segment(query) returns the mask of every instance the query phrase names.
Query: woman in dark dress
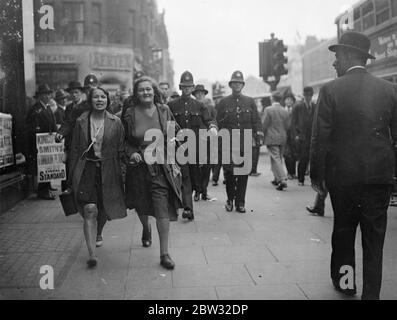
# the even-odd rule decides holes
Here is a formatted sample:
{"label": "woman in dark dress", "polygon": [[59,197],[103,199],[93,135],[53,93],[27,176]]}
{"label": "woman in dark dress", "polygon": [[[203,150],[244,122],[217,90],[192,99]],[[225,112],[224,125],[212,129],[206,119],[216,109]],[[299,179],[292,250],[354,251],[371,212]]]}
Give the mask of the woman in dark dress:
{"label": "woman in dark dress", "polygon": [[[167,269],[173,269],[175,265],[168,252],[169,222],[177,220],[177,211],[181,206],[181,176],[177,165],[168,164],[164,161],[160,161],[166,153],[167,121],[175,121],[169,108],[161,103],[160,91],[154,81],[147,77],[142,77],[136,81],[134,85],[133,96],[123,115],[123,122],[126,134],[126,152],[129,162],[127,166],[126,181],[126,201],[128,209],[136,209],[143,227],[142,240],[143,247],[149,247],[151,243],[151,227],[149,221],[149,216],[155,217],[160,241],[160,264]],[[144,135],[151,129],[155,129],[164,140],[159,142],[158,147],[163,150],[152,164],[148,163],[145,151],[154,142],[145,140]]]}
{"label": "woman in dark dress", "polygon": [[[84,232],[89,254],[88,266],[94,268],[97,264],[97,258],[95,254],[97,227],[102,229],[106,220],[120,219],[127,216],[121,171],[121,160],[124,154],[124,129],[120,119],[106,111],[110,102],[108,93],[103,88],[94,88],[89,92],[87,101],[91,109],[83,113],[77,120],[74,128],[71,152],[69,183],[72,187],[79,210],[84,219]],[[98,216],[102,218],[97,221]]]}

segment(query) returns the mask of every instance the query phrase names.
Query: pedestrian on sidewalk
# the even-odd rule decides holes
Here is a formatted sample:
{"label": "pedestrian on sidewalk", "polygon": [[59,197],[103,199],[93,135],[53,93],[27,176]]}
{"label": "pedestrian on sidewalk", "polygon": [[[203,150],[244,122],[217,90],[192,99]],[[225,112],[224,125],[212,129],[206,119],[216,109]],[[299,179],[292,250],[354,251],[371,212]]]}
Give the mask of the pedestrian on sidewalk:
{"label": "pedestrian on sidewalk", "polygon": [[65,119],[65,113],[68,95],[66,91],[62,89],[58,89],[56,92],[55,96],[55,100],[57,104],[57,108],[55,112],[54,113],[58,130],[61,126]]}
{"label": "pedestrian on sidewalk", "polygon": [[287,175],[284,169],[283,158],[284,149],[287,141],[287,134],[289,126],[289,115],[287,110],[280,104],[282,100],[282,95],[277,91],[272,93],[272,105],[264,110],[263,124],[264,142],[267,147],[271,160],[271,167],[274,177],[272,184],[275,185],[277,190],[282,191],[287,188]]}
{"label": "pedestrian on sidewalk", "polygon": [[[55,117],[50,107],[50,100],[51,102],[53,92],[47,84],[38,85],[38,89],[36,92],[35,97],[37,101],[28,112],[26,120],[27,138],[27,155],[26,155],[28,166],[28,172],[34,176],[37,176],[37,156],[36,133],[56,133],[56,122]],[[38,183],[37,190],[37,197],[40,199],[49,200],[53,200],[56,198],[52,191],[50,182],[43,183]]]}
{"label": "pedestrian on sidewalk", "polygon": [[304,184],[306,172],[309,166],[310,148],[311,137],[313,118],[314,113],[315,105],[312,101],[314,91],[312,87],[305,87],[303,92],[304,100],[296,105],[297,106],[293,109],[291,123],[291,132],[295,140],[295,142],[298,148],[298,185],[303,186]]}
{"label": "pedestrian on sidewalk", "polygon": [[167,121],[175,121],[171,112],[167,105],[162,104],[160,91],[153,79],[143,76],[135,82],[131,104],[126,109],[123,116],[123,122],[126,133],[126,152],[128,160],[126,178],[126,200],[128,209],[136,209],[143,228],[142,235],[142,247],[150,247],[152,243],[151,226],[149,220],[149,216],[155,217],[160,243],[160,264],[167,269],[173,269],[175,265],[169,254],[168,245],[170,221],[177,221],[178,209],[182,207],[181,180],[180,170],[177,165],[167,164],[164,158],[167,153],[166,145],[155,145],[164,152],[155,153],[160,158],[154,159],[153,163],[147,163],[144,155],[147,147],[153,144],[152,140],[148,141],[144,140],[145,134],[148,130],[159,130],[164,136],[164,143],[167,144]]}
{"label": "pedestrian on sidewalk", "polygon": [[121,219],[127,216],[124,198],[124,192],[121,173],[121,163],[124,152],[124,129],[120,119],[106,111],[110,103],[109,94],[103,88],[92,88],[87,97],[87,103],[90,109],[82,114],[76,121],[74,129],[70,155],[70,171],[68,183],[72,188],[78,208],[84,219],[84,233],[89,255],[88,265],[91,269],[97,265],[97,258],[95,250],[98,229],[102,228],[107,220]]}
{"label": "pedestrian on sidewalk", "polygon": [[[197,176],[196,187],[199,191],[198,198],[201,195],[202,200],[210,201],[214,199],[209,195],[207,191],[211,173],[211,169],[212,165],[210,163],[211,158],[210,155],[210,141],[211,140],[207,139],[207,156],[205,164],[200,164],[198,168]],[[203,84],[197,84],[194,89],[192,93],[196,100],[204,104],[207,109],[209,114],[212,119],[216,119],[216,113],[215,108],[211,100],[205,97],[208,93]]]}
{"label": "pedestrian on sidewalk", "polygon": [[[289,180],[297,179],[296,173],[297,161],[298,157],[297,148],[295,140],[291,131],[291,125],[287,133],[287,140],[284,152],[284,158],[287,170],[287,175]],[[293,111],[295,107],[296,99],[293,93],[288,92],[284,97],[284,102],[285,108],[288,112],[289,116],[289,122],[292,123],[292,117]]]}
{"label": "pedestrian on sidewalk", "polygon": [[[328,189],[334,213],[334,222],[332,238],[331,276],[335,289],[349,295],[356,295],[355,272],[355,242],[357,225],[360,225],[362,235],[363,263],[363,284],[362,299],[379,299],[382,281],[383,248],[387,223],[387,211],[389,204],[395,170],[396,161],[393,148],[397,148],[397,88],[390,83],[372,75],[366,69],[367,60],[376,58],[369,53],[371,41],[365,34],[349,31],[342,35],[338,44],[330,46],[329,50],[336,53],[334,65],[338,78],[326,84],[321,88],[314,120],[311,147],[311,177],[313,189],[324,194]],[[346,285],[346,279],[350,279],[351,284]]]}
{"label": "pedestrian on sidewalk", "polygon": [[[246,213],[245,204],[245,199],[249,173],[245,174],[235,174],[236,167],[243,167],[246,163],[241,165],[233,162],[233,153],[239,153],[240,157],[244,157],[244,137],[245,130],[251,130],[252,135],[250,139],[259,145],[259,133],[261,130],[261,125],[256,104],[253,98],[243,95],[242,91],[245,85],[244,77],[242,71],[234,71],[229,82],[229,86],[232,90],[232,94],[222,99],[219,104],[217,112],[217,121],[220,129],[227,129],[232,137],[232,130],[238,130],[240,138],[239,150],[233,150],[231,143],[228,145],[222,141],[222,148],[226,148],[230,154],[230,163],[223,163],[223,168],[226,180],[226,185],[227,201],[225,205],[226,211],[231,212],[235,206],[238,213]],[[250,160],[252,165],[252,143],[251,145],[250,156]],[[226,160],[222,158],[222,163]]]}

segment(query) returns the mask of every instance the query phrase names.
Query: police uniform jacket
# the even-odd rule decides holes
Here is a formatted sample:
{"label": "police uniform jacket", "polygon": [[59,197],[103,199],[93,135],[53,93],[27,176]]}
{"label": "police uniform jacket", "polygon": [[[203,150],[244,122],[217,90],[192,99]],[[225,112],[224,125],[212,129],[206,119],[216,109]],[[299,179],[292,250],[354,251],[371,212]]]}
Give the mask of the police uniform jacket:
{"label": "police uniform jacket", "polygon": [[191,97],[186,98],[182,96],[172,101],[168,104],[173,114],[178,125],[183,129],[187,128],[193,130],[197,134],[199,129],[208,129],[213,127],[217,127],[215,118],[211,117],[208,108],[204,104],[196,100]]}
{"label": "police uniform jacket", "polygon": [[311,177],[316,183],[325,180],[327,187],[338,185],[349,186],[372,184],[393,184],[395,161],[393,146],[397,141],[397,89],[395,85],[373,76],[364,69],[360,68],[351,70],[341,77],[326,84],[321,88],[314,120],[311,147]]}

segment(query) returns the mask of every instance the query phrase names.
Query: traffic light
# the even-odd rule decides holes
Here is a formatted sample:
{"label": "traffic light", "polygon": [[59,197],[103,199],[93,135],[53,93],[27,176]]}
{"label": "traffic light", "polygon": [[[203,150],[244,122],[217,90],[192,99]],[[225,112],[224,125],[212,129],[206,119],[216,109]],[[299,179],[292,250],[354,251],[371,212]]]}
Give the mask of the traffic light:
{"label": "traffic light", "polygon": [[273,69],[272,67],[273,63],[272,42],[270,41],[259,42],[259,64],[260,70],[259,75],[265,79],[267,79],[267,77],[273,76]]}
{"label": "traffic light", "polygon": [[288,74],[288,70],[286,69],[285,65],[288,61],[288,58],[284,56],[284,53],[288,50],[287,46],[284,45],[283,40],[280,40],[275,38],[271,40],[272,44],[272,57],[273,75],[277,77],[278,76],[280,76]]}

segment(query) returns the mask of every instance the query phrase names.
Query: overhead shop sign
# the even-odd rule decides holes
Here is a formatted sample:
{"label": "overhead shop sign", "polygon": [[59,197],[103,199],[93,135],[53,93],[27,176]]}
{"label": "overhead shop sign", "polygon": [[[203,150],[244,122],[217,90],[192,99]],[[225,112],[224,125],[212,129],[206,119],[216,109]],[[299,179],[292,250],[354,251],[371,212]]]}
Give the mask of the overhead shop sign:
{"label": "overhead shop sign", "polygon": [[126,54],[115,54],[100,52],[92,52],[90,55],[90,64],[92,69],[103,70],[126,71],[133,71],[133,58],[132,54],[124,53]]}
{"label": "overhead shop sign", "polygon": [[36,136],[36,143],[38,152],[37,155],[38,179],[38,183],[49,182],[55,180],[66,180],[66,171],[64,161],[64,141],[57,143],[55,141],[55,134],[45,133],[37,133]]}
{"label": "overhead shop sign", "polygon": [[14,157],[12,139],[12,116],[8,114],[0,113],[0,169],[3,168],[14,165]]}
{"label": "overhead shop sign", "polygon": [[376,58],[375,63],[387,59],[397,59],[397,30],[393,29],[385,32],[384,33],[373,38],[371,42],[371,52]]}
{"label": "overhead shop sign", "polygon": [[53,64],[73,64],[77,63],[77,59],[75,55],[69,54],[37,54],[36,57],[36,62],[38,63]]}

